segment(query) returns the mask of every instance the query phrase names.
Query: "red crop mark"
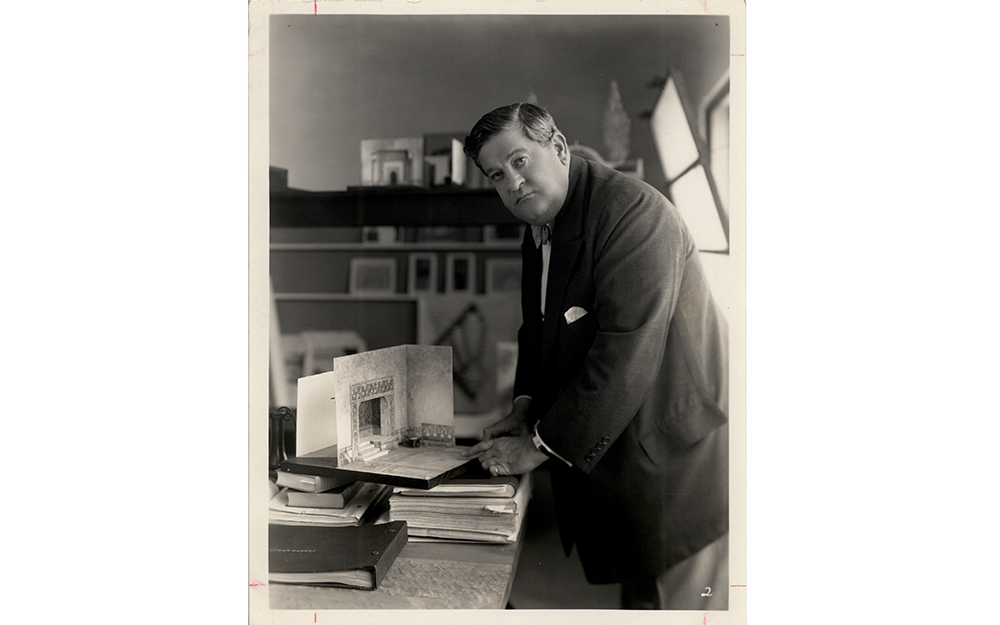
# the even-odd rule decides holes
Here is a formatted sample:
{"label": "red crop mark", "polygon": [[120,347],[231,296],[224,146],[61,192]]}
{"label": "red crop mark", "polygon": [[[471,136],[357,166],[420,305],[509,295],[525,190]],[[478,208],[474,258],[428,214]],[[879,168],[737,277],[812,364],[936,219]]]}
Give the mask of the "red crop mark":
{"label": "red crop mark", "polygon": [[731,56],[745,57],[747,55],[743,54],[731,54]]}
{"label": "red crop mark", "polygon": [[707,625],[707,612],[705,613],[703,613],[703,625]]}
{"label": "red crop mark", "polygon": [[317,616],[315,612],[314,613],[314,623],[317,622]]}
{"label": "red crop mark", "polygon": [[318,0],[314,0],[314,15],[316,15],[318,10]]}
{"label": "red crop mark", "polygon": [[742,588],[746,588],[746,585],[731,585],[731,587],[735,588],[737,587]]}

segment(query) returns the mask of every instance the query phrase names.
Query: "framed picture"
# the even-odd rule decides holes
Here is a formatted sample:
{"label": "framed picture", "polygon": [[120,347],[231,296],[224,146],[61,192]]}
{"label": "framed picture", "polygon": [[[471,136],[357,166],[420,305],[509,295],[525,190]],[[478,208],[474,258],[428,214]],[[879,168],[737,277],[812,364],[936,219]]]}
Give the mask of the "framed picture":
{"label": "framed picture", "polygon": [[521,258],[509,257],[495,257],[486,259],[485,290],[487,294],[515,293],[520,291],[521,281]]}
{"label": "framed picture", "polygon": [[391,295],[396,293],[396,258],[377,258],[355,257],[350,260],[350,273],[349,292],[354,295]]}
{"label": "framed picture", "polygon": [[432,252],[417,252],[409,254],[408,280],[408,294],[433,294],[437,292],[437,254]]}
{"label": "framed picture", "polygon": [[371,244],[379,244],[396,243],[398,235],[397,227],[393,226],[367,226],[362,228],[362,235],[361,239],[362,243]]}
{"label": "framed picture", "polygon": [[446,293],[453,293],[474,294],[476,290],[476,278],[475,253],[449,253],[446,257]]}
{"label": "framed picture", "polygon": [[460,242],[466,243],[473,242],[478,243],[481,239],[481,229],[477,226],[417,226],[415,230],[415,242],[424,243],[438,243],[445,242],[449,243]]}

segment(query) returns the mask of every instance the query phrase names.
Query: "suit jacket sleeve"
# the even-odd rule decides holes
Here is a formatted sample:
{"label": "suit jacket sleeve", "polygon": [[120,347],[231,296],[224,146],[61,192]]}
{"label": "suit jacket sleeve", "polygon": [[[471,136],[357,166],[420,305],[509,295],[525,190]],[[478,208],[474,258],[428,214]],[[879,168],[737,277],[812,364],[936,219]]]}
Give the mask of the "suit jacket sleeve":
{"label": "suit jacket sleeve", "polygon": [[656,192],[649,190],[641,194],[630,194],[629,203],[613,206],[609,209],[596,211],[587,227],[592,229],[585,238],[583,258],[591,260],[592,266],[578,266],[577,276],[593,280],[596,333],[581,365],[566,386],[558,389],[554,402],[538,423],[538,431],[549,446],[580,469],[588,473],[632,420],[648,395],[663,360],[668,330],[678,300],[687,254],[693,250],[693,243],[677,211]]}

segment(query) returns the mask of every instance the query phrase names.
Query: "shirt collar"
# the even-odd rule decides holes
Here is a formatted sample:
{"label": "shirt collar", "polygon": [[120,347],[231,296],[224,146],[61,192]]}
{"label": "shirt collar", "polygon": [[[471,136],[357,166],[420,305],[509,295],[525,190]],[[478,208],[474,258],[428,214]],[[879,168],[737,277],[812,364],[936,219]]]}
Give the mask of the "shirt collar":
{"label": "shirt collar", "polygon": [[532,237],[536,248],[540,247],[542,245],[550,243],[551,241],[553,229],[553,222],[542,226],[531,226]]}

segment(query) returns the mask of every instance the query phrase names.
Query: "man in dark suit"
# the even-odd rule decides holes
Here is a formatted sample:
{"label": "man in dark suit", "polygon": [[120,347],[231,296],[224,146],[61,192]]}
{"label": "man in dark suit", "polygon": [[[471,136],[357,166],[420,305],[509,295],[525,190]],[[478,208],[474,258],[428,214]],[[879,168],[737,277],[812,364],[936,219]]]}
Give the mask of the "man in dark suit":
{"label": "man in dark suit", "polygon": [[603,165],[570,155],[566,140],[546,110],[528,103],[494,109],[479,121],[465,140],[465,151],[491,181],[508,210],[531,226],[523,241],[522,324],[511,415],[484,430],[484,440],[470,450],[494,476],[529,472],[549,458],[558,524],[567,555],[575,543],[589,583],[621,583],[623,608],[720,609],[728,608],[728,375],[726,322],[714,303],[693,239],[674,206],[652,186]]}

